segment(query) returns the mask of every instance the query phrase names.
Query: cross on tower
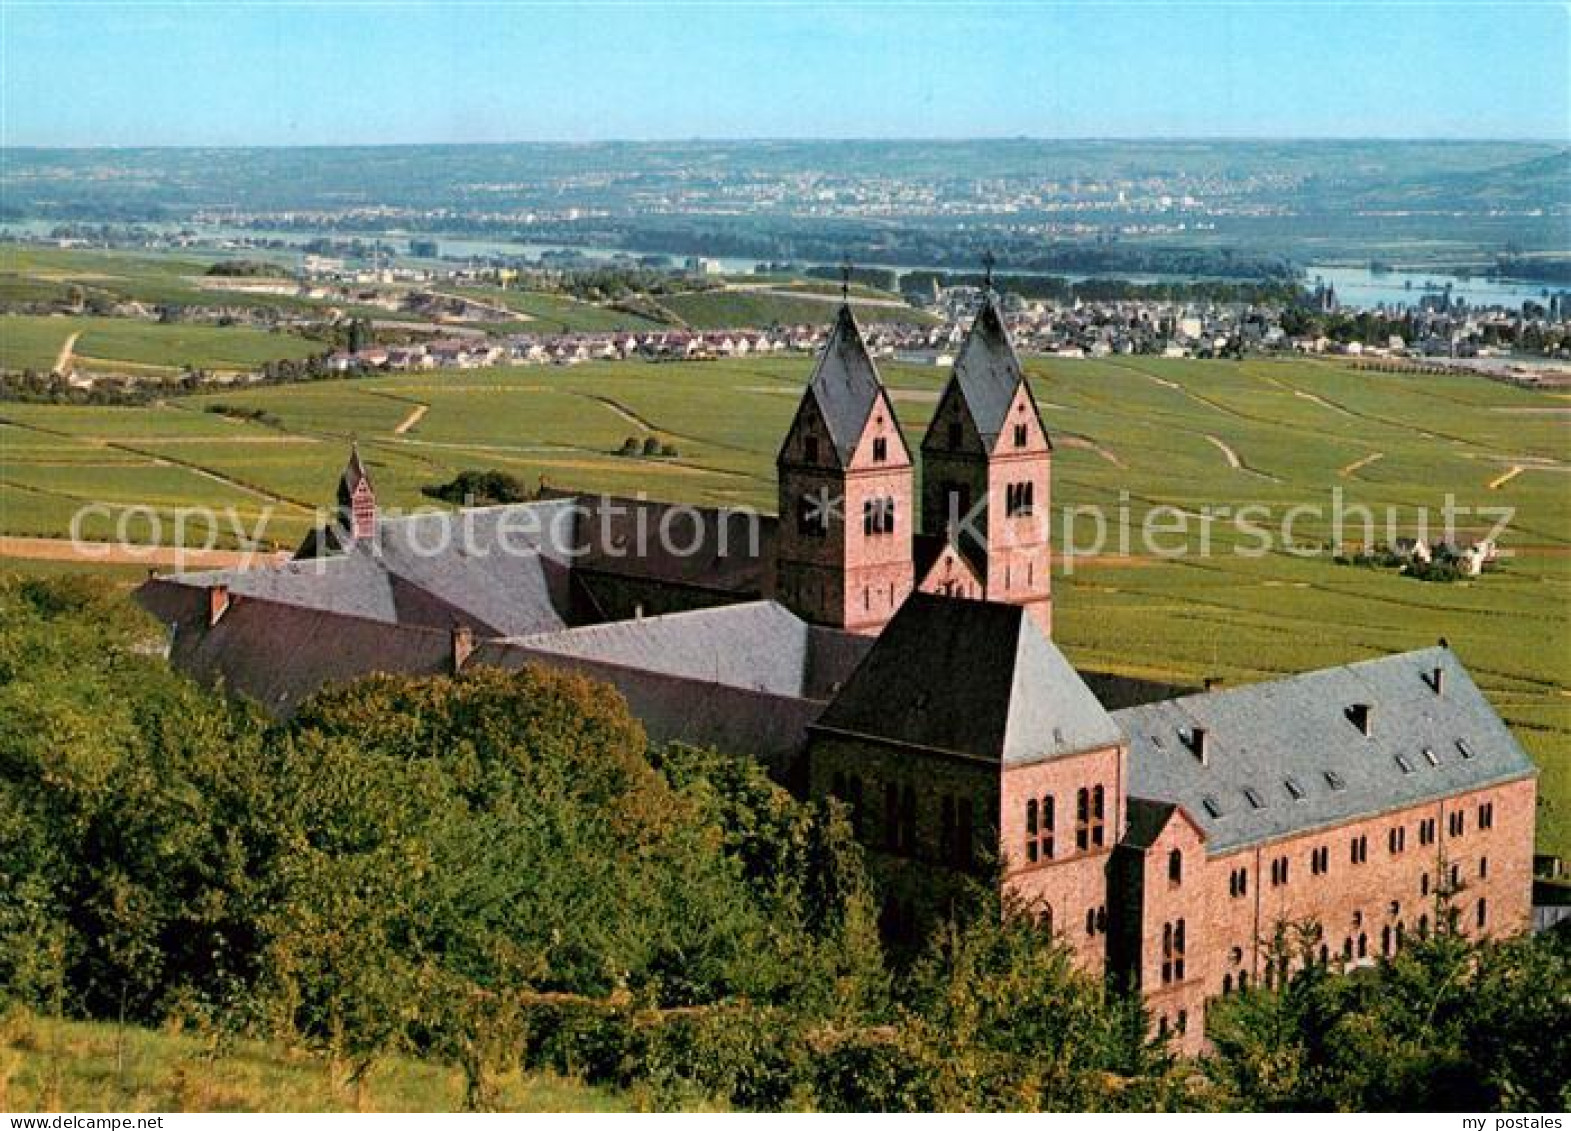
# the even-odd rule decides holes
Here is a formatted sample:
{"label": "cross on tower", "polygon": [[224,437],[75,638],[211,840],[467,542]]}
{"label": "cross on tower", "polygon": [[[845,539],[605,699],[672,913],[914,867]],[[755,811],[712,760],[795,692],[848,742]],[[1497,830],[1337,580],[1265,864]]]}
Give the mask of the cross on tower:
{"label": "cross on tower", "polygon": [[842,301],[849,302],[849,289],[853,268],[851,261],[848,255],[843,258],[841,265],[841,274],[842,284],[841,289]]}

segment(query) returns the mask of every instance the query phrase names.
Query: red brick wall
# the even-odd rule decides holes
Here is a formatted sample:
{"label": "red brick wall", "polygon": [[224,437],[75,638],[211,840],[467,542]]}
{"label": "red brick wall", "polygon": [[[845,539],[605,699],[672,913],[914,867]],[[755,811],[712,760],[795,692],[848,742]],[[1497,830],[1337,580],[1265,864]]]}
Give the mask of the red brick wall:
{"label": "red brick wall", "polygon": [[[1051,633],[1050,574],[1051,492],[1050,448],[1025,387],[1018,389],[1004,426],[988,462],[988,575],[986,581],[988,599],[1029,606],[1034,618],[1044,631]],[[1009,487],[1029,483],[1032,490],[1032,513],[1010,516],[1007,505]],[[1025,428],[1025,444],[1016,447],[1014,433],[1017,426]]]}
{"label": "red brick wall", "polygon": [[[1526,930],[1530,916],[1532,848],[1536,781],[1528,779],[1205,859],[1186,822],[1174,820],[1145,856],[1139,976],[1154,1018],[1166,1017],[1175,1028],[1178,1009],[1188,1012],[1188,1032],[1179,1046],[1193,1052],[1200,1047],[1204,1002],[1247,974],[1250,985],[1262,985],[1277,925],[1312,921],[1320,925],[1331,962],[1340,960],[1346,940],[1353,940],[1354,965],[1374,963],[1382,952],[1387,930],[1394,948],[1398,922],[1411,937],[1425,915],[1433,930],[1438,882],[1456,868],[1460,889],[1452,901],[1462,930],[1476,935],[1478,899],[1486,900],[1485,935],[1503,935]],[[1163,986],[1160,976],[1163,923],[1185,919],[1185,982]],[[1167,853],[1176,846],[1184,853],[1183,882],[1175,888],[1167,882]],[[1247,871],[1247,893],[1233,896],[1229,879],[1235,868]],[[1353,864],[1350,844],[1356,837],[1366,837],[1366,862]],[[1420,844],[1420,821],[1435,821],[1435,843]],[[1287,883],[1273,884],[1272,861],[1287,860]],[[1493,827],[1479,828],[1479,805],[1493,803]],[[1326,848],[1326,873],[1315,875],[1311,853]],[[1454,811],[1463,815],[1462,835],[1450,836],[1448,818]],[[1402,829],[1403,851],[1392,853],[1391,830]],[[1365,936],[1365,957],[1358,958],[1358,936]]]}
{"label": "red brick wall", "polygon": [[[901,605],[913,586],[912,547],[917,518],[913,510],[913,466],[886,400],[879,400],[844,470],[837,467],[828,434],[813,400],[807,399],[783,447],[777,469],[780,514],[775,581],[775,597],[809,621],[859,632],[877,632]],[[831,500],[829,528],[822,536],[804,536],[798,529],[798,500],[805,497]],[[868,534],[864,522],[865,504],[893,500],[894,522],[891,532]],[[808,437],[817,438],[817,462],[807,461]],[[875,445],[882,439],[885,459],[875,459]]]}
{"label": "red brick wall", "polygon": [[[1054,928],[1073,949],[1082,968],[1101,971],[1106,963],[1108,914],[1108,868],[1112,851],[1124,828],[1127,752],[1122,746],[1003,769],[998,791],[1000,847],[1006,889],[1029,908],[1050,907]],[[1090,842],[1084,851],[1077,847],[1077,797],[1081,788],[1091,790],[1100,785],[1104,792],[1103,838],[1100,847]],[[1047,859],[1041,840],[1043,798],[1054,798],[1054,858]],[[1029,859],[1028,804],[1032,799],[1038,802],[1038,860]],[[1092,931],[1087,929],[1087,912],[1092,916]]]}

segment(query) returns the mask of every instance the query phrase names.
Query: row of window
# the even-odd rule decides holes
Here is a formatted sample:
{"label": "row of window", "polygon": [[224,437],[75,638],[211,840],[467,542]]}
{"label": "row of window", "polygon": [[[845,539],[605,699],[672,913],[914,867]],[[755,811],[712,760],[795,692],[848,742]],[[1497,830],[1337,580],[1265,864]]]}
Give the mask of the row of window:
{"label": "row of window", "polygon": [[[1349,840],[1349,860],[1352,865],[1362,865],[1368,862],[1368,834],[1359,834]],[[1270,867],[1271,886],[1282,886],[1290,881],[1290,858],[1284,855],[1272,859]],[[1316,876],[1326,875],[1330,869],[1328,846],[1321,845],[1310,851],[1310,872]],[[1248,894],[1248,869],[1241,867],[1233,870],[1229,880],[1230,897],[1238,898]],[[1406,849],[1406,826],[1397,826],[1388,830],[1388,851],[1390,855],[1401,855]],[[1435,820],[1427,817],[1418,823],[1418,840],[1421,845],[1433,845],[1435,838]],[[1465,834],[1465,813],[1459,809],[1448,816],[1448,834],[1455,837]],[[1478,807],[1478,828],[1492,829],[1493,809],[1491,801]],[[1177,882],[1177,875],[1172,871],[1176,866],[1170,858],[1170,878]]]}
{"label": "row of window", "polygon": [[[1401,950],[1406,940],[1406,926],[1403,920],[1381,926],[1381,956],[1391,957]],[[1368,958],[1370,947],[1369,934],[1363,930],[1356,935],[1350,934],[1344,938],[1341,955],[1343,963],[1350,963]],[[1290,971],[1289,956],[1280,954],[1274,962],[1265,963],[1264,983],[1268,989],[1285,982]],[[1249,988],[1248,970],[1239,970],[1236,976],[1231,972],[1225,973],[1221,985],[1222,995],[1231,994],[1236,989],[1241,992]],[[1473,919],[1476,927],[1482,931],[1488,924],[1488,906],[1486,898],[1479,898],[1475,903]],[[1426,913],[1419,915],[1416,926],[1418,937],[1427,938],[1431,929],[1430,916]],[[1330,964],[1330,948],[1322,942],[1315,957],[1322,967]],[[1234,965],[1241,961],[1242,951],[1236,946],[1232,953]]]}
{"label": "row of window", "polygon": [[[963,444],[963,426],[960,420],[952,419],[947,426],[947,433],[948,447],[953,450],[961,448]],[[1029,441],[1029,433],[1028,426],[1024,423],[1016,423],[1013,427],[1013,446],[1017,448],[1026,447]]]}
{"label": "row of window", "polygon": [[1034,482],[1029,481],[1006,484],[1006,513],[1007,517],[1027,516],[1034,513]]}
{"label": "row of window", "polygon": [[[1025,856],[1028,863],[1054,859],[1058,856],[1056,805],[1055,797],[1051,794],[1027,800],[1025,817],[1026,831]],[[1087,788],[1083,787],[1076,792],[1075,851],[1083,852],[1104,846],[1106,842],[1106,794],[1102,784]]]}
{"label": "row of window", "polygon": [[[861,775],[837,771],[831,777],[831,794],[848,807],[853,832],[865,842],[877,842],[888,852],[914,857],[920,855],[918,828],[920,812],[918,795],[914,785],[890,781],[883,784],[881,836],[874,837],[868,808],[869,792]],[[959,868],[969,868],[975,860],[975,804],[971,797],[945,793],[938,797],[937,860]]]}
{"label": "row of window", "polygon": [[863,528],[865,536],[881,536],[895,533],[896,523],[896,502],[891,496],[880,499],[868,499],[863,502]]}
{"label": "row of window", "polygon": [[[809,435],[804,438],[803,446],[804,454],[804,462],[815,465],[819,460],[819,438],[813,435]],[[872,446],[872,458],[874,462],[886,462],[888,457],[888,437],[879,436],[874,438]]]}
{"label": "row of window", "polygon": [[[837,504],[826,491],[801,495],[796,499],[796,522],[798,534],[805,537],[822,538],[828,534],[831,518]],[[862,523],[864,535],[869,537],[889,535],[897,532],[896,500],[890,497],[863,500]]]}
{"label": "row of window", "polygon": [[1186,1009],[1179,1009],[1171,1026],[1167,1015],[1163,1014],[1158,1017],[1157,1032],[1160,1039],[1165,1040],[1174,1032],[1181,1035],[1187,1031],[1188,1025],[1188,1014]]}

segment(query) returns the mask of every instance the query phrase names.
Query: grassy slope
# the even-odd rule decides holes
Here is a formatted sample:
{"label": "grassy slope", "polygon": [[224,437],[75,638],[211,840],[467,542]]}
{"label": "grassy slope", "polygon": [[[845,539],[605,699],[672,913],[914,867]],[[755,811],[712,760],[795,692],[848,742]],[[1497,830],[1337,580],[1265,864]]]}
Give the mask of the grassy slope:
{"label": "grassy slope", "polygon": [[68,335],[80,334],[72,350],[80,367],[108,368],[119,362],[173,372],[183,366],[216,369],[253,369],[266,360],[305,357],[327,351],[326,344],[297,337],[245,328],[147,322],[115,318],[8,315],[0,318],[0,368],[51,370]]}
{"label": "grassy slope", "polygon": [[[15,1112],[70,1111],[88,1112],[423,1111],[460,1111],[464,1097],[464,1081],[458,1069],[425,1061],[397,1057],[377,1064],[360,1087],[348,1083],[322,1058],[275,1044],[247,1041],[216,1043],[212,1038],[103,1024],[50,1020],[15,1013],[0,1021],[0,1109]],[[500,1081],[500,1109],[529,1112],[618,1110],[624,1106],[612,1094],[569,1081],[546,1076],[516,1075]]]}
{"label": "grassy slope", "polygon": [[660,323],[632,314],[577,300],[565,295],[484,287],[436,288],[440,292],[464,295],[517,312],[525,318],[514,328],[522,331],[538,333],[614,331],[623,329],[644,331],[660,329]]}
{"label": "grassy slope", "polygon": [[[1440,585],[1283,554],[1085,563],[1056,578],[1058,638],[1072,658],[1089,666],[1189,681],[1216,674],[1236,683],[1422,646],[1446,635],[1543,768],[1540,844],[1571,856],[1571,486],[1566,418],[1539,411],[1565,402],[1473,378],[1362,373],[1319,362],[1050,361],[1031,361],[1038,397],[1056,441],[1054,503],[1130,508],[1134,525],[1156,503],[1182,507],[1317,504],[1329,510],[1333,487],[1352,505],[1399,507],[1400,533],[1408,533],[1419,504],[1437,512],[1448,492],[1462,505],[1509,505],[1518,509],[1504,546],[1519,553],[1494,575],[1472,583]],[[560,485],[774,509],[773,458],[810,366],[804,358],[665,365],[623,364],[406,375],[180,398],[154,410],[0,405],[0,467],[0,530],[20,534],[64,534],[71,512],[84,500],[232,503],[248,522],[267,504],[246,489],[283,498],[268,528],[282,545],[300,537],[313,504],[329,500],[350,436],[358,436],[385,503],[405,507],[427,504],[418,489],[469,467],[497,467]],[[901,422],[914,445],[932,412],[941,371],[885,365]],[[626,436],[650,431],[682,453],[676,461],[628,459],[611,454]],[[234,422],[200,410],[218,401],[267,409],[283,429]],[[1511,465],[1538,460],[1555,465],[1532,467],[1494,491],[1486,486]],[[1327,523],[1306,518],[1295,527],[1300,541],[1329,537]],[[430,411],[405,435],[392,431],[417,402]],[[1224,521],[1212,537],[1224,552],[1240,538]],[[1247,469],[1233,469],[1209,436],[1230,445]],[[195,465],[230,482],[220,483],[172,462]]]}

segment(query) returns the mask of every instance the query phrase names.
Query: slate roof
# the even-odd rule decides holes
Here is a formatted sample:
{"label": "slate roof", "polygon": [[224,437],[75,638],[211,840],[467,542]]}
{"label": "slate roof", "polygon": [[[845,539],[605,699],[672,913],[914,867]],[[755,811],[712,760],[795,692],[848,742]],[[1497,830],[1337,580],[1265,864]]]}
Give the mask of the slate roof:
{"label": "slate roof", "polygon": [[918,593],[910,596],[817,723],[821,729],[949,752],[1012,766],[1119,744],[1123,736],[1063,655],[1021,607],[1000,603],[940,598]]}
{"label": "slate roof", "polygon": [[207,628],[205,600],[199,601],[190,618],[177,620],[171,643],[170,662],[203,683],[222,682],[228,690],[250,699],[274,717],[288,717],[315,691],[327,684],[351,680],[375,672],[433,674],[451,671],[451,633],[428,628],[393,624],[267,600],[242,597],[234,600],[213,627]]}
{"label": "slate roof", "polygon": [[[1130,738],[1130,795],[1180,805],[1207,834],[1209,851],[1216,853],[1532,775],[1533,764],[1449,648],[1438,647],[1308,673],[1282,680],[1148,704],[1116,712],[1112,717]],[[1371,733],[1367,738],[1344,712],[1356,702],[1373,705]],[[1196,725],[1206,730],[1207,760],[1203,765],[1188,744]],[[1442,669],[1441,694],[1433,691],[1431,672]],[[1246,788],[1262,801],[1258,808],[1249,800]],[[1220,812],[1215,816],[1206,808],[1209,797]]]}
{"label": "slate roof", "polygon": [[565,628],[570,601],[567,545],[573,530],[572,513],[556,518],[566,502],[548,502],[406,516],[379,522],[376,538],[352,542],[343,554],[297,559],[277,567],[184,574],[155,579],[143,587],[143,603],[155,611],[156,591],[174,586],[203,589],[222,584],[233,594],[387,623],[420,625],[445,629],[460,622],[489,635],[511,635]]}
{"label": "slate roof", "polygon": [[989,296],[979,312],[954,362],[952,378],[958,385],[985,445],[990,449],[1004,426],[1016,391],[1023,378],[1021,366],[994,300]]}
{"label": "slate roof", "polygon": [[815,399],[842,465],[848,463],[879,397],[882,385],[849,304],[842,304],[809,384],[809,391]]}
{"label": "slate roof", "polygon": [[794,697],[804,695],[809,669],[810,640],[808,624],[774,601],[759,601],[622,621],[482,643],[475,654],[476,661],[511,667],[507,652],[521,650],[584,659],[693,680]]}
{"label": "slate roof", "polygon": [[1130,846],[1143,849],[1149,848],[1165,828],[1178,809],[1177,805],[1136,797],[1128,797],[1126,807],[1126,827],[1121,843]]}
{"label": "slate roof", "polygon": [[[749,510],[659,502],[653,500],[585,494],[570,498],[576,506],[570,559],[574,568],[731,593],[758,595],[766,588],[766,576],[774,551],[778,520]],[[662,526],[669,532],[669,548],[661,536]]]}

